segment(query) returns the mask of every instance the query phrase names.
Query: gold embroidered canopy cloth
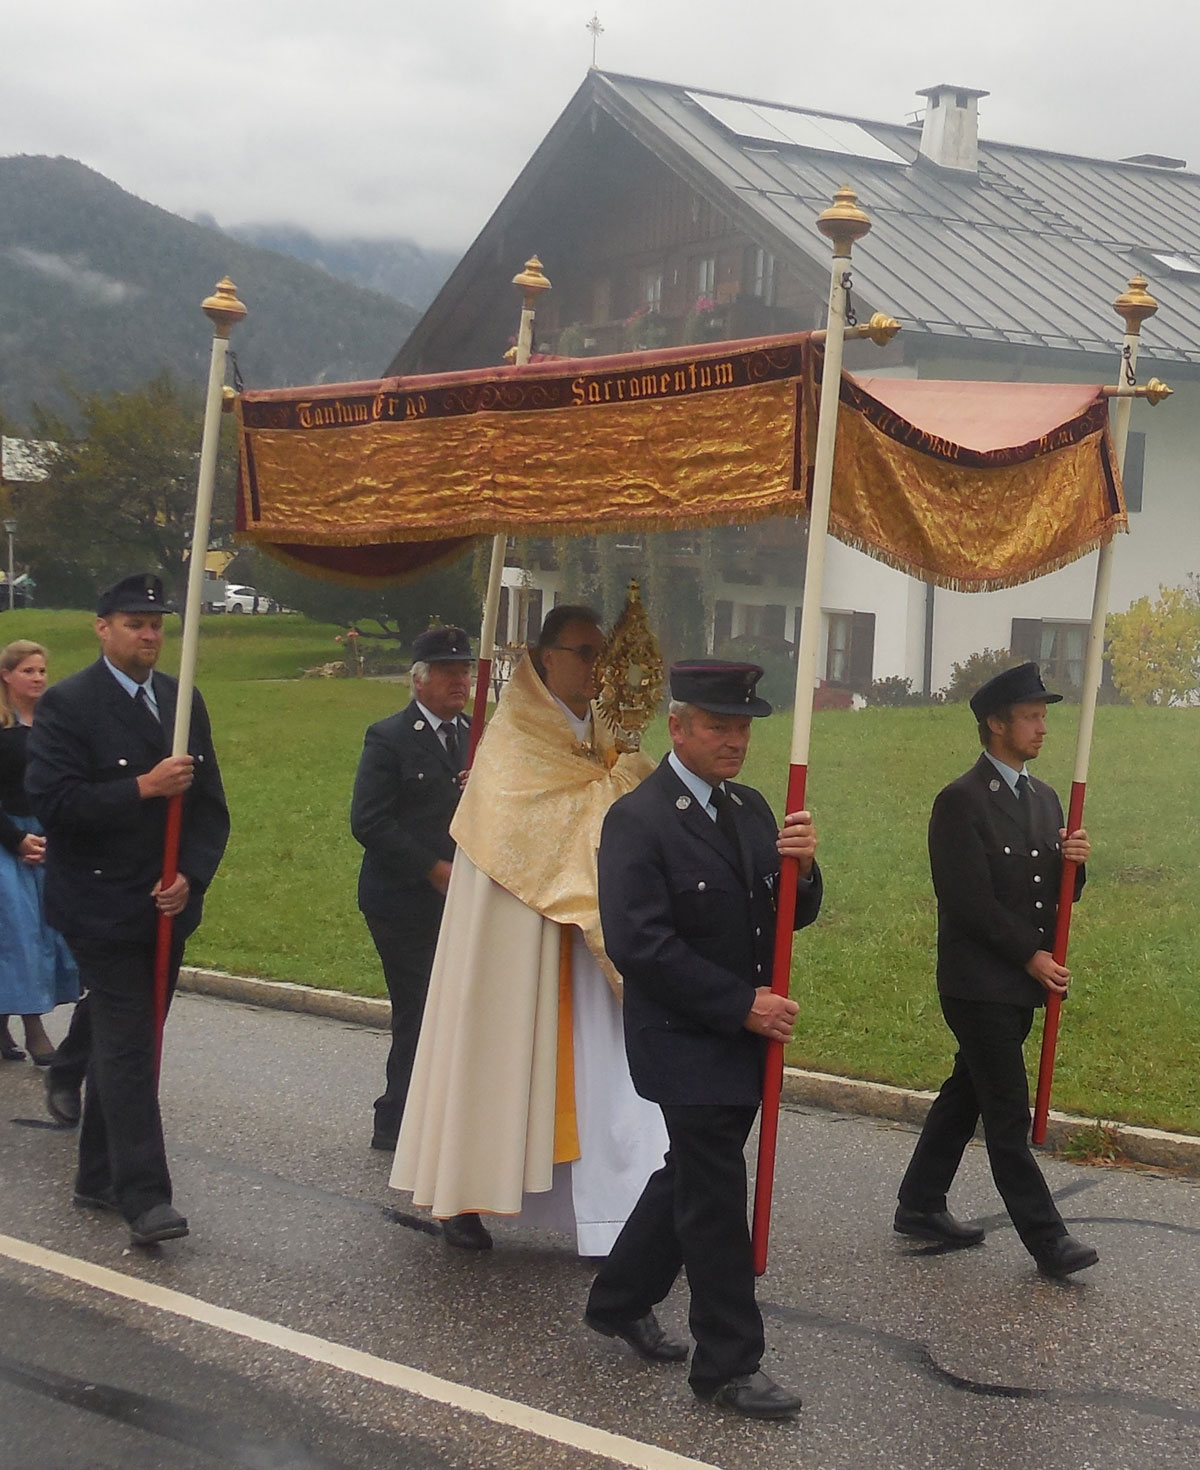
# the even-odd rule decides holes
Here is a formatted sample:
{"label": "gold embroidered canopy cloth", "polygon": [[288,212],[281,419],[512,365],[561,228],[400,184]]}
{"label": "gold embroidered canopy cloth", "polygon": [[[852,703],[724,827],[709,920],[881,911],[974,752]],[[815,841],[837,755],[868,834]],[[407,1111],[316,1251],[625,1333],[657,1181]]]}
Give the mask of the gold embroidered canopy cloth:
{"label": "gold embroidered canopy cloth", "polygon": [[[240,455],[238,526],[243,538],[306,569],[348,581],[387,583],[456,556],[479,534],[523,536],[662,530],[803,515],[813,461],[821,349],[810,334],[602,358],[553,359],[532,365],[242,394],[237,402]],[[987,590],[1029,580],[1076,558],[1128,525],[1108,429],[1107,401],[1096,386],[944,382],[842,375],[829,529],[836,537],[922,579],[966,590]]]}

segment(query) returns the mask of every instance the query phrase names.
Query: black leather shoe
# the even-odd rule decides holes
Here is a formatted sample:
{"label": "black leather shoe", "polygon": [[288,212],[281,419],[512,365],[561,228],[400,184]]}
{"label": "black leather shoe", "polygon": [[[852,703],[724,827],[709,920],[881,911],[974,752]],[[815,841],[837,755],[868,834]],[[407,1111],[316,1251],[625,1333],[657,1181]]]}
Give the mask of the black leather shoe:
{"label": "black leather shoe", "polygon": [[1067,1234],[1032,1252],[1039,1272],[1047,1276],[1060,1279],[1097,1264],[1099,1257],[1096,1249]]}
{"label": "black leather shoe", "polygon": [[81,1103],[80,1088],[76,1085],[66,1084],[56,1078],[52,1068],[45,1073],[45,1103],[47,1111],[56,1122],[65,1127],[75,1127],[80,1123]]}
{"label": "black leather shoe", "polygon": [[947,1211],[923,1212],[912,1210],[901,1205],[896,1208],[893,1225],[894,1231],[903,1235],[937,1242],[953,1247],[965,1247],[980,1244],[985,1238],[986,1233],[983,1228],[962,1223]]}
{"label": "black leather shoe", "polygon": [[802,1397],[779,1386],[760,1369],[752,1374],[735,1377],[711,1390],[693,1385],[693,1392],[702,1400],[755,1419],[776,1420],[794,1417],[802,1408]]}
{"label": "black leather shoe", "polygon": [[73,1192],[73,1201],[76,1206],[94,1209],[102,1211],[119,1213],[119,1207],[115,1193],[111,1188],[93,1192],[77,1189]]}
{"label": "black leather shoe", "polygon": [[187,1220],[169,1204],[162,1203],[149,1208],[130,1223],[131,1242],[136,1245],[151,1245],[162,1241],[186,1237],[189,1233]]}
{"label": "black leather shoe", "polygon": [[627,1343],[644,1359],[663,1362],[681,1362],[687,1358],[689,1351],[688,1343],[669,1337],[651,1310],[639,1319],[621,1322],[607,1322],[589,1313],[584,1316],[585,1325],[603,1336],[619,1338]]}
{"label": "black leather shoe", "polygon": [[398,1143],[398,1135],[384,1132],[376,1129],[372,1136],[370,1147],[374,1150],[394,1152]]}
{"label": "black leather shoe", "polygon": [[0,1039],[0,1060],[7,1061],[21,1061],[25,1059],[26,1053],[13,1039],[9,1034],[5,1033]]}
{"label": "black leather shoe", "polygon": [[444,1220],[442,1224],[444,1238],[448,1244],[459,1249],[478,1251],[490,1250],[493,1246],[492,1236],[484,1226],[477,1213],[463,1213]]}

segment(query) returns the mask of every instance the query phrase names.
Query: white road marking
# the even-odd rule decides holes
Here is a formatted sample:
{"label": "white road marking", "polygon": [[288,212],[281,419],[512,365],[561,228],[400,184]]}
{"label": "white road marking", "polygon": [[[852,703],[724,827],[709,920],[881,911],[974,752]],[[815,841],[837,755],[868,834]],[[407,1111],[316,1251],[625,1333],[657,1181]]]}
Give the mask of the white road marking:
{"label": "white road marking", "polygon": [[704,1462],[460,1384],[380,1357],[236,1311],[207,1303],[200,1299],[0,1233],[0,1254],[10,1259],[96,1289],[290,1353],[540,1437],[639,1470],[718,1470]]}

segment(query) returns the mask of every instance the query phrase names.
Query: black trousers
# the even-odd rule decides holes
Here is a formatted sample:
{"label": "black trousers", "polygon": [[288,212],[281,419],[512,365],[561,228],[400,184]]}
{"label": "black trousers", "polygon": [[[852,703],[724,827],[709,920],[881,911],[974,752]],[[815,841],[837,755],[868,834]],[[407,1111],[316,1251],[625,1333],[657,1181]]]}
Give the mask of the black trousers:
{"label": "black trousers", "polygon": [[686,1270],[690,1293],[689,1326],[696,1343],[689,1376],[692,1384],[713,1388],[735,1377],[757,1371],[764,1351],[763,1322],[756,1303],[751,1239],[747,1222],[747,1187],[744,1148],[757,1107],[707,1106],[662,1106],[670,1144],[663,1167],[653,1174],[591,1287],[587,1313],[613,1323],[641,1318],[668,1295],[682,1265]]}
{"label": "black trousers", "polygon": [[389,1139],[397,1136],[407,1098],[444,903],[440,895],[431,889],[430,896],[436,903],[423,900],[410,910],[391,917],[363,914],[381,961],[390,1002],[392,1042],[386,1065],[386,1090],[375,1101],[375,1132]]}
{"label": "black trousers", "polygon": [[77,1089],[83,1087],[91,1048],[91,1032],[90,1009],[86,989],[74,1007],[66,1035],[58,1046],[48,1069],[55,1085]]}
{"label": "black trousers", "polygon": [[948,1191],[981,1115],[993,1179],[1022,1242],[1033,1252],[1068,1232],[1029,1146],[1029,1092],[1023,1046],[1033,1021],[1033,1007],[971,1001],[942,995],[942,1012],[959,1045],[953,1070],[930,1109],[919,1140],[898,1192],[903,1206],[926,1213],[945,1210]]}
{"label": "black trousers", "polygon": [[[131,1221],[155,1204],[171,1202],[172,1188],[165,1153],[155,1069],[153,982],[155,945],[80,940],[70,945],[88,995],[77,1009],[54,1066],[60,1075],[86,1055],[86,1083],[80,1130],[77,1190],[95,1196],[112,1188],[124,1218]],[[183,950],[183,939],[175,940],[170,959],[168,1002],[173,995]]]}

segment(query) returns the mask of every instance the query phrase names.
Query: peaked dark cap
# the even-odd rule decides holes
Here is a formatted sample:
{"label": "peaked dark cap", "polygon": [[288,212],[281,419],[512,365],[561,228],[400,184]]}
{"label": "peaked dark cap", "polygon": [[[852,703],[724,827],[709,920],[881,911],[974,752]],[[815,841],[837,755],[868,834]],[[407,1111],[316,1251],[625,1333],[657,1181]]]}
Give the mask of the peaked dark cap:
{"label": "peaked dark cap", "polygon": [[772,713],[772,704],[755,694],[756,686],[764,671],[759,665],[707,659],[696,659],[674,663],[670,670],[670,689],[672,699],[692,705],[715,714],[764,717]]}
{"label": "peaked dark cap", "polygon": [[115,613],[164,613],[169,611],[162,580],[153,574],[143,573],[125,577],[102,592],[97,599],[96,616],[106,618]]}
{"label": "peaked dark cap", "polygon": [[450,626],[427,629],[415,638],[412,646],[414,662],[430,663],[444,661],[473,661],[469,637],[462,628]]}
{"label": "peaked dark cap", "polygon": [[977,721],[981,722],[997,711],[1022,702],[1044,702],[1048,704],[1062,701],[1063,695],[1047,692],[1042,680],[1038,663],[1028,662],[1004,671],[983,685],[970,699],[970,708]]}

